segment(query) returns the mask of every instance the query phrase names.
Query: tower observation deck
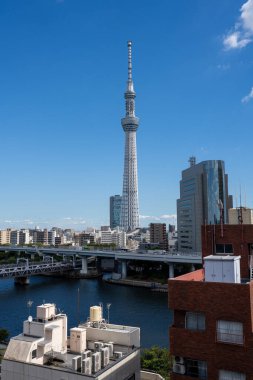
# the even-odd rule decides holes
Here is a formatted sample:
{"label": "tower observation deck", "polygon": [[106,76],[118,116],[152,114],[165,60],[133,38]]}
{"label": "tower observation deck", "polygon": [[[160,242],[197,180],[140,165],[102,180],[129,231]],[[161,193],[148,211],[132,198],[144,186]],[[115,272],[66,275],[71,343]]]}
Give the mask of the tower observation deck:
{"label": "tower observation deck", "polygon": [[121,214],[121,227],[126,231],[131,231],[139,227],[139,213],[138,190],[137,160],[136,136],[136,132],[139,125],[139,119],[135,115],[135,99],[136,95],[134,89],[132,77],[132,42],[128,40],[128,73],[127,88],[125,94],[126,115],[121,121],[122,126],[125,133],[125,144],[124,163],[123,186]]}

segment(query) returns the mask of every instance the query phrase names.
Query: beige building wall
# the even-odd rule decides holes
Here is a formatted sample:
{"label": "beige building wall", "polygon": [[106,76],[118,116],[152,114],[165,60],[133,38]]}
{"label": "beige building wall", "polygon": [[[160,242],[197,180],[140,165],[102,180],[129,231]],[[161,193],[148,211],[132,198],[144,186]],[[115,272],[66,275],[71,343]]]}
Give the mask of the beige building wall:
{"label": "beige building wall", "polygon": [[229,222],[229,224],[253,224],[253,210],[249,208],[243,207],[239,207],[237,208],[232,208],[228,210]]}
{"label": "beige building wall", "polygon": [[10,244],[10,232],[12,232],[8,229],[6,230],[0,230],[0,245],[6,244]]}

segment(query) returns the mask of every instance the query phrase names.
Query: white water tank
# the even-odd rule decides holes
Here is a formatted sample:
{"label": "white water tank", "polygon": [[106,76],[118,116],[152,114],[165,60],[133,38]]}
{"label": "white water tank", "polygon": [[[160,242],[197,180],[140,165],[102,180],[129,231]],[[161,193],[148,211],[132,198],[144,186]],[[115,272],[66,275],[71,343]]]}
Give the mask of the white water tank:
{"label": "white water tank", "polygon": [[50,319],[54,317],[56,313],[56,309],[54,304],[43,304],[39,306],[37,306],[37,318],[39,319],[46,320]]}
{"label": "white water tank", "polygon": [[90,321],[93,322],[100,322],[102,319],[102,310],[101,306],[94,306],[90,307]]}

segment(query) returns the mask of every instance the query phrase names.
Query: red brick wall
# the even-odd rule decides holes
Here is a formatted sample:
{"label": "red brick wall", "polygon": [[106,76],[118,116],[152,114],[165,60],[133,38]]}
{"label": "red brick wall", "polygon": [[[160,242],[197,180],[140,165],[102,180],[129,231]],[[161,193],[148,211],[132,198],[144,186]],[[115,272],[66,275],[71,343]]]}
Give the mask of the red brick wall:
{"label": "red brick wall", "polygon": [[241,224],[243,225],[224,225],[222,230],[221,225],[212,225],[202,226],[202,256],[204,257],[215,253],[215,244],[233,244],[233,251],[234,255],[241,255],[241,274],[242,278],[249,278],[249,248],[248,246],[251,242],[253,245],[253,225]]}
{"label": "red brick wall", "polygon": [[[219,369],[242,372],[247,373],[247,380],[253,380],[253,336],[252,331],[253,311],[253,283],[247,284],[239,284],[217,283],[194,281],[183,281],[184,276],[180,276],[180,280],[174,279],[169,280],[169,307],[174,310],[174,324],[170,330],[170,349],[172,354],[188,358],[207,361],[208,371],[208,379],[213,380],[218,379],[218,373]],[[242,322],[244,327],[244,331],[245,341],[243,346],[216,342],[216,322],[220,319]],[[185,313],[187,311],[205,312],[206,320],[206,331],[191,331],[182,327]],[[185,376],[173,374],[171,379],[192,379],[188,376]]]}

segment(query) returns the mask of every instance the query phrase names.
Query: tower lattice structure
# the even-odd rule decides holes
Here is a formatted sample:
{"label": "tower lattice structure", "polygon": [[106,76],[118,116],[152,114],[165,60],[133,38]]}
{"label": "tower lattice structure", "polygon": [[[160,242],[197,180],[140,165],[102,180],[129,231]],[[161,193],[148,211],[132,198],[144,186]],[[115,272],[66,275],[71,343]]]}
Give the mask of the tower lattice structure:
{"label": "tower lattice structure", "polygon": [[139,213],[138,190],[137,160],[136,136],[136,132],[139,125],[139,119],[135,115],[135,99],[136,95],[134,89],[132,77],[132,45],[131,41],[128,41],[128,74],[127,89],[125,93],[125,97],[126,115],[121,121],[122,126],[125,133],[125,146],[124,163],[123,186],[121,214],[121,227],[126,231],[132,231],[139,227]]}

